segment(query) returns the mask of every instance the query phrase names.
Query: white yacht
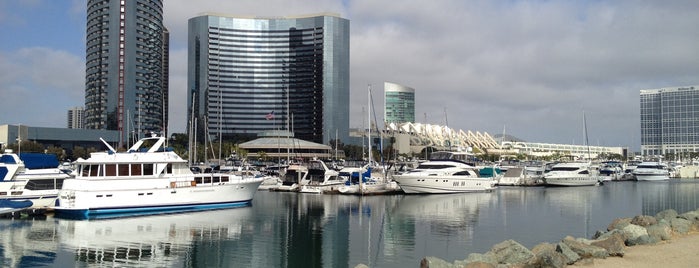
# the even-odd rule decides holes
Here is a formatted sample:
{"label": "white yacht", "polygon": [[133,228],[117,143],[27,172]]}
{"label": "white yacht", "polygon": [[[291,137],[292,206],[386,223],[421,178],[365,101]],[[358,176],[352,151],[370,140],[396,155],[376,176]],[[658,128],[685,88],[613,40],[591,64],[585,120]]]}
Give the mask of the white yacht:
{"label": "white yacht", "polygon": [[9,212],[18,211],[24,209],[41,209],[53,206],[65,179],[71,178],[70,172],[59,169],[59,163],[55,155],[38,153],[24,153],[16,154],[11,150],[6,150],[0,157],[0,212]]}
{"label": "white yacht", "polygon": [[105,142],[109,151],[92,153],[90,159],[80,159],[76,160],[76,176],[65,180],[54,208],[58,216],[63,216],[82,219],[89,218],[102,218],[203,210],[245,206],[250,204],[262,180],[261,178],[247,177],[223,173],[192,173],[185,161],[168,148],[164,147],[165,137],[152,137],[141,139],[126,152],[118,152]]}
{"label": "white yacht", "polygon": [[598,176],[598,171],[593,168],[589,162],[566,162],[564,163],[559,163],[553,166],[549,172],[544,175],[545,184],[551,186],[587,186],[598,185],[602,179]]}
{"label": "white yacht", "polygon": [[408,194],[451,193],[475,192],[488,191],[495,189],[495,185],[497,181],[494,177],[480,177],[478,169],[473,165],[467,163],[458,158],[464,154],[449,152],[436,152],[431,155],[430,160],[422,163],[412,170],[400,175],[394,175],[393,178],[404,192]]}
{"label": "white yacht", "polygon": [[637,181],[656,181],[669,180],[669,170],[667,165],[661,162],[642,162],[636,166],[636,169],[632,172],[635,177]]}
{"label": "white yacht", "polygon": [[344,179],[339,176],[339,172],[328,167],[323,161],[317,160],[312,160],[307,164],[308,172],[308,182],[300,188],[299,192],[306,193],[332,193],[337,192],[340,186],[344,185]]}
{"label": "white yacht", "polygon": [[368,165],[361,168],[346,168],[340,171],[340,176],[344,178],[350,178],[344,181],[344,184],[337,189],[340,194],[351,195],[372,195],[391,194],[400,192],[401,189],[395,181],[390,179],[382,173],[382,168],[376,167],[371,167]]}

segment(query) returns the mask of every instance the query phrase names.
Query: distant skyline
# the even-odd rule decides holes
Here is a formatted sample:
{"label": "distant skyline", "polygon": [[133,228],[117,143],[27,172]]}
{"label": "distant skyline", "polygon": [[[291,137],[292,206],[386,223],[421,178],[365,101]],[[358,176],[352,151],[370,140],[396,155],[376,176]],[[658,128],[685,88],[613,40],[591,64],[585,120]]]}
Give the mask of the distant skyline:
{"label": "distant skyline", "polygon": [[[293,16],[332,12],[350,20],[350,128],[363,127],[362,111],[367,109],[367,85],[371,84],[375,106],[383,104],[383,83],[387,81],[415,88],[416,121],[420,123],[445,124],[452,128],[498,134],[504,132],[530,142],[580,144],[584,143],[582,113],[586,113],[589,142],[594,145],[640,148],[639,94],[642,89],[699,85],[699,49],[699,19],[695,14],[699,7],[699,1],[432,1],[428,6],[422,1],[403,1],[397,6],[394,1],[345,0],[295,1],[276,0],[210,1],[166,0],[164,4],[164,22],[171,34],[170,59],[170,133],[186,131],[187,20],[205,12],[251,16]],[[65,127],[67,109],[84,105],[85,55],[85,0],[64,1],[35,0],[31,1],[0,1],[0,68],[0,124],[19,124],[44,127]],[[373,107],[381,121],[384,107]]]}

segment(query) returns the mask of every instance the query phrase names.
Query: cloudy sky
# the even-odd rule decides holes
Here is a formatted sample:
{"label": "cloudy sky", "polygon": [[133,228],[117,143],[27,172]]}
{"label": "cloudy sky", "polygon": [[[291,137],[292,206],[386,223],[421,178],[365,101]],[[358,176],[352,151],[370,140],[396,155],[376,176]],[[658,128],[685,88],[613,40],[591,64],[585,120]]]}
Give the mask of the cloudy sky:
{"label": "cloudy sky", "polygon": [[[170,75],[171,113],[171,132],[184,132],[186,123],[186,56],[187,20],[204,12],[216,12],[234,15],[291,16],[332,12],[350,20],[351,127],[362,127],[365,121],[362,111],[367,109],[367,86],[371,85],[374,97],[374,107],[382,118],[383,82],[388,81],[416,88],[416,121],[420,123],[445,124],[452,128],[498,134],[504,132],[532,142],[583,144],[583,112],[586,117],[590,145],[628,146],[637,151],[640,145],[639,90],[699,84],[699,1],[546,1],[436,0],[432,1],[344,0],[206,0],[202,1],[166,0],[164,10],[165,24],[171,32]],[[49,127],[65,127],[67,109],[84,105],[85,33],[85,0],[31,0],[21,1],[0,0],[0,115],[0,124],[18,124]]]}

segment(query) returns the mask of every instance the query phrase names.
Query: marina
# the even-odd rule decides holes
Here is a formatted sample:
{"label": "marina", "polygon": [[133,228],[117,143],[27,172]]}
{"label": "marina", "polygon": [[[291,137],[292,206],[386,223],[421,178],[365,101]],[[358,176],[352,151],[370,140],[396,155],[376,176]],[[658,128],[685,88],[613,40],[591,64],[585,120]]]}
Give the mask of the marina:
{"label": "marina", "polygon": [[673,179],[661,182],[615,181],[599,186],[559,187],[499,187],[492,192],[422,195],[388,195],[366,196],[258,191],[249,207],[160,215],[93,220],[78,220],[58,218],[50,214],[41,218],[1,219],[0,262],[11,266],[126,266],[197,267],[214,265],[224,267],[353,267],[361,263],[374,267],[417,267],[422,257],[433,256],[452,262],[465,259],[469,253],[483,253],[499,242],[512,239],[530,248],[542,242],[557,242],[566,236],[591,237],[597,230],[604,229],[613,219],[643,214],[650,215],[671,208],[681,213],[699,208],[699,182],[692,179]]}

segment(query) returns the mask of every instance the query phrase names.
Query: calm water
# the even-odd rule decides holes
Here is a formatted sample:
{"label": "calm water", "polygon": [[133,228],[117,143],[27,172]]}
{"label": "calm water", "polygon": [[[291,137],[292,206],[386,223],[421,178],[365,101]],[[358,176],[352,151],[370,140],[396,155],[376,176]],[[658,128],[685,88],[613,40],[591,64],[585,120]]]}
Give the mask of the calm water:
{"label": "calm water", "polygon": [[494,245],[508,239],[513,239],[530,248],[541,242],[557,242],[567,235],[590,238],[598,229],[604,229],[614,219],[642,214],[651,215],[668,208],[674,208],[680,213],[699,208],[699,181],[673,180],[669,182],[611,182],[602,186],[562,188],[534,187],[530,188],[502,187],[491,193],[440,195],[405,195],[361,197],[353,196],[258,192],[252,206],[226,210],[105,220],[78,221],[52,218],[29,220],[0,219],[0,267],[60,266],[65,267],[120,266],[163,267],[353,267],[360,263],[375,267],[419,267],[419,260],[425,256],[435,256],[450,261],[465,259],[469,253],[484,253]]}

